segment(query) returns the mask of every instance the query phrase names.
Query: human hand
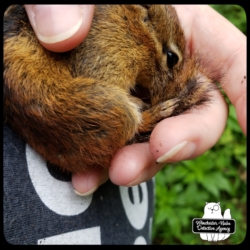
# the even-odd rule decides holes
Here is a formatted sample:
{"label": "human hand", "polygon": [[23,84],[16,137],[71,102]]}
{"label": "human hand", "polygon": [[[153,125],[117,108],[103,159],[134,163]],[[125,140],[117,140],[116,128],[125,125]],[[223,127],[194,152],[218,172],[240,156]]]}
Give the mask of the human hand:
{"label": "human hand", "polygon": [[64,52],[74,48],[78,45],[84,40],[88,33],[91,26],[92,21],[94,12],[94,5],[24,5],[31,24],[35,32],[37,37],[42,45],[49,50],[56,52]]}
{"label": "human hand", "polygon": [[[180,116],[167,118],[159,123],[152,132],[149,144],[148,143],[136,144],[122,148],[114,157],[109,171],[109,175],[112,182],[118,185],[132,186],[148,180],[154,176],[167,162],[175,162],[194,158],[202,154],[214,145],[218,140],[222,134],[227,120],[228,109],[224,99],[218,91],[214,91],[212,101],[209,106],[194,110]],[[207,63],[207,67],[213,72],[220,71],[225,74],[221,79],[217,79],[226,93],[236,110],[238,121],[244,133],[246,134],[246,37],[236,28],[223,17],[207,5],[177,5],[175,7],[187,39],[187,47],[192,50],[202,53],[202,59]],[[157,165],[156,160],[162,163]]]}
{"label": "human hand", "polygon": [[[193,158],[199,156],[215,144],[223,132],[226,122],[228,110],[225,101],[218,91],[214,91],[212,103],[207,107],[191,111],[188,113],[175,117],[171,117],[160,122],[153,131],[149,143],[135,144],[123,147],[114,157],[109,170],[96,169],[92,173],[77,175],[72,175],[72,183],[74,187],[79,193],[87,195],[93,192],[103,183],[109,178],[117,185],[132,186],[148,180],[154,176],[165,164],[165,162],[173,162]],[[222,86],[233,104],[236,108],[239,123],[244,133],[246,133],[246,82],[244,78],[246,71],[246,39],[244,35],[220,15],[207,6],[190,5],[186,6],[178,5],[176,9],[184,28],[185,34],[190,48],[199,52],[200,51],[207,56],[206,60],[210,61],[209,68],[213,71],[223,66],[223,72],[227,73],[223,79]],[[83,10],[86,20],[85,28],[78,29],[71,37],[59,42],[55,37],[51,19],[60,22],[60,18],[48,17],[48,26],[41,24],[41,31],[44,37],[48,27],[50,38],[47,40],[40,36],[41,43],[48,49],[55,51],[65,51],[78,45],[85,37],[90,26],[93,14],[93,7],[87,7],[86,12]],[[28,14],[31,19],[32,26],[36,28],[32,19],[32,14]],[[47,14],[40,14],[41,17],[47,18]],[[69,23],[64,26],[70,30]],[[26,7],[27,12],[33,7]],[[162,163],[156,164],[157,159]],[[64,21],[69,18],[63,18]],[[67,32],[63,34],[71,34]]]}
{"label": "human hand", "polygon": [[[31,24],[40,43],[47,49],[56,52],[64,52],[73,49],[83,41],[87,35],[91,26],[94,13],[94,5],[24,5]],[[76,190],[86,195],[93,192],[100,185],[108,179],[108,172],[100,169],[81,176],[75,175],[72,176],[72,183]]]}

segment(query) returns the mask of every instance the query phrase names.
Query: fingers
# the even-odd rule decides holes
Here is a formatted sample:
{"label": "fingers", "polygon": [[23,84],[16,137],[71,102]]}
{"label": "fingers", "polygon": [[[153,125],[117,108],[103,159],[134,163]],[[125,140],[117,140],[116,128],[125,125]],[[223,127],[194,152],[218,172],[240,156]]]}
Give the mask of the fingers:
{"label": "fingers", "polygon": [[124,147],[114,157],[109,171],[109,175],[112,182],[118,185],[127,186],[132,186],[148,180],[154,176],[166,163],[179,161],[193,158],[199,156],[214,145],[220,137],[224,130],[228,113],[228,109],[224,99],[218,91],[214,91],[212,102],[207,106],[192,110],[188,113],[179,116],[167,118],[159,123],[152,132],[150,139],[150,143],[136,144]]}
{"label": "fingers", "polygon": [[108,180],[108,174],[107,170],[100,169],[96,169],[91,172],[92,173],[76,174],[72,174],[72,184],[75,191],[78,195],[85,196],[92,194],[93,192],[97,190],[97,188]]}
{"label": "fingers", "polygon": [[81,43],[87,35],[90,28],[94,12],[94,5],[24,5],[31,24],[35,32],[37,37],[43,46],[48,49],[55,52],[62,52],[67,51],[75,47]]}
{"label": "fingers", "polygon": [[[72,183],[74,188],[78,193],[87,195],[94,192],[98,187],[108,179],[108,175],[113,183],[124,186],[133,186],[150,179],[167,163],[190,159],[199,156],[215,144],[223,132],[227,117],[227,105],[219,92],[215,91],[213,100],[209,105],[179,116],[166,119],[159,123],[153,131],[149,143],[136,144],[124,147],[114,156],[109,171],[96,170],[91,173],[79,175],[72,175]],[[189,48],[196,51],[201,51],[205,61],[210,63],[206,66],[213,71],[221,71],[225,76],[219,80],[226,93],[236,109],[239,123],[244,133],[246,133],[246,37],[225,19],[207,6],[189,6],[177,5],[176,10],[183,25]],[[59,52],[71,49],[79,44],[86,36],[90,28],[94,10],[94,6],[47,6],[27,5],[26,9],[32,25],[40,42],[48,49]]]}
{"label": "fingers", "polygon": [[163,164],[156,164],[156,161],[150,151],[149,147],[149,143],[142,143],[138,144],[135,144],[123,147],[122,149],[117,152],[112,161],[109,170],[109,176],[111,181],[115,184],[122,186],[133,186],[150,179],[165,165]]}
{"label": "fingers", "polygon": [[[72,49],[81,43],[87,35],[90,28],[94,12],[94,5],[25,5],[26,12],[37,37],[43,46],[48,49],[55,52],[63,52]],[[104,171],[100,169],[97,169],[92,172],[78,175],[73,173],[72,178],[72,184],[75,190],[78,195],[89,195],[95,191],[100,185],[107,181],[108,177],[107,171]]]}
{"label": "fingers", "polygon": [[218,91],[214,91],[214,95],[212,101],[208,105],[193,110],[185,114],[176,117],[172,117],[164,120],[156,126],[151,135],[150,142],[150,150],[154,156],[158,163],[167,163],[190,159],[194,158],[202,154],[214,145],[220,138],[224,130],[226,123],[228,112],[228,108],[224,99]]}
{"label": "fingers", "polygon": [[246,36],[239,30],[222,16],[207,5],[176,5],[175,7],[183,27],[190,48],[202,53],[204,60],[208,60],[204,57],[207,57],[209,62],[207,66],[211,71],[220,71],[224,76],[218,79],[230,100],[235,107],[239,123],[244,133],[246,134]]}

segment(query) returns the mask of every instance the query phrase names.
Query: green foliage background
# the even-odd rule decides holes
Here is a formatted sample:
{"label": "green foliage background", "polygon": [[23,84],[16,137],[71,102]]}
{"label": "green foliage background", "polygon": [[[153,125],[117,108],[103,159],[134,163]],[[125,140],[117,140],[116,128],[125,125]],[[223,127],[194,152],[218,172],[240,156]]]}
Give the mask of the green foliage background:
{"label": "green foliage background", "polygon": [[[153,233],[153,244],[237,244],[241,243],[244,239],[246,235],[246,138],[243,134],[238,124],[234,107],[227,100],[229,105],[229,115],[225,131],[216,145],[211,149],[201,156],[195,159],[174,164],[167,164],[156,176],[156,201],[155,216],[152,229]],[[192,218],[202,218],[206,200],[208,202],[221,202],[222,215],[226,209],[230,207],[231,216],[236,222],[236,232],[230,236],[227,240],[216,243],[201,240],[199,235],[192,233]],[[210,5],[223,15],[244,33],[246,34],[246,15],[244,9],[237,5]]]}

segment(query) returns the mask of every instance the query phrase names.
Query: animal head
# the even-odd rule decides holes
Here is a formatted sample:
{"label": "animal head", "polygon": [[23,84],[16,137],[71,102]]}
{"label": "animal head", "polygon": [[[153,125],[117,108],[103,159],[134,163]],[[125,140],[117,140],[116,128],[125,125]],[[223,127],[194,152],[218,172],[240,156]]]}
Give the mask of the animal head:
{"label": "animal head", "polygon": [[209,218],[221,218],[222,216],[221,211],[220,202],[217,203],[211,202],[210,203],[206,202],[206,204],[204,208],[204,216],[202,217]]}
{"label": "animal head", "polygon": [[73,73],[74,77],[83,74],[87,77],[95,77],[113,84],[122,86],[124,89],[129,90],[137,97],[143,95],[148,94],[148,101],[152,106],[167,100],[174,99],[178,102],[178,106],[174,110],[173,115],[177,115],[192,107],[205,103],[210,99],[209,92],[215,88],[213,81],[195,53],[188,52],[186,45],[186,40],[176,12],[174,7],[170,5],[101,5],[96,7],[95,15],[90,32],[86,40],[75,50],[78,57],[84,50],[84,56],[81,56],[82,60],[77,60],[72,56]]}

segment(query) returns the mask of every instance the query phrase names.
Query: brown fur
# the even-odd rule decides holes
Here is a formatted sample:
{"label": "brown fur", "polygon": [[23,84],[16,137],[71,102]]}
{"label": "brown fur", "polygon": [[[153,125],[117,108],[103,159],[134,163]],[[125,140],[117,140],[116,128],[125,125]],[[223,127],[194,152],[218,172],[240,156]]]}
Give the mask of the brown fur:
{"label": "brown fur", "polygon": [[[38,41],[30,25],[23,6],[11,6],[6,12],[4,18],[4,119],[38,152],[48,161],[66,170],[73,172],[89,171],[93,167],[108,167],[115,152],[124,145],[136,142],[145,141],[157,122],[167,117],[180,114],[184,111],[208,101],[209,97],[209,91],[215,86],[201,67],[196,57],[185,52],[185,39],[173,6],[149,5],[144,6],[136,5],[102,5],[96,7],[92,27],[85,41],[72,51],[65,53],[52,53],[43,48]],[[174,53],[179,57],[178,63],[172,67],[168,67],[169,59],[165,52],[172,49],[174,43]]]}

